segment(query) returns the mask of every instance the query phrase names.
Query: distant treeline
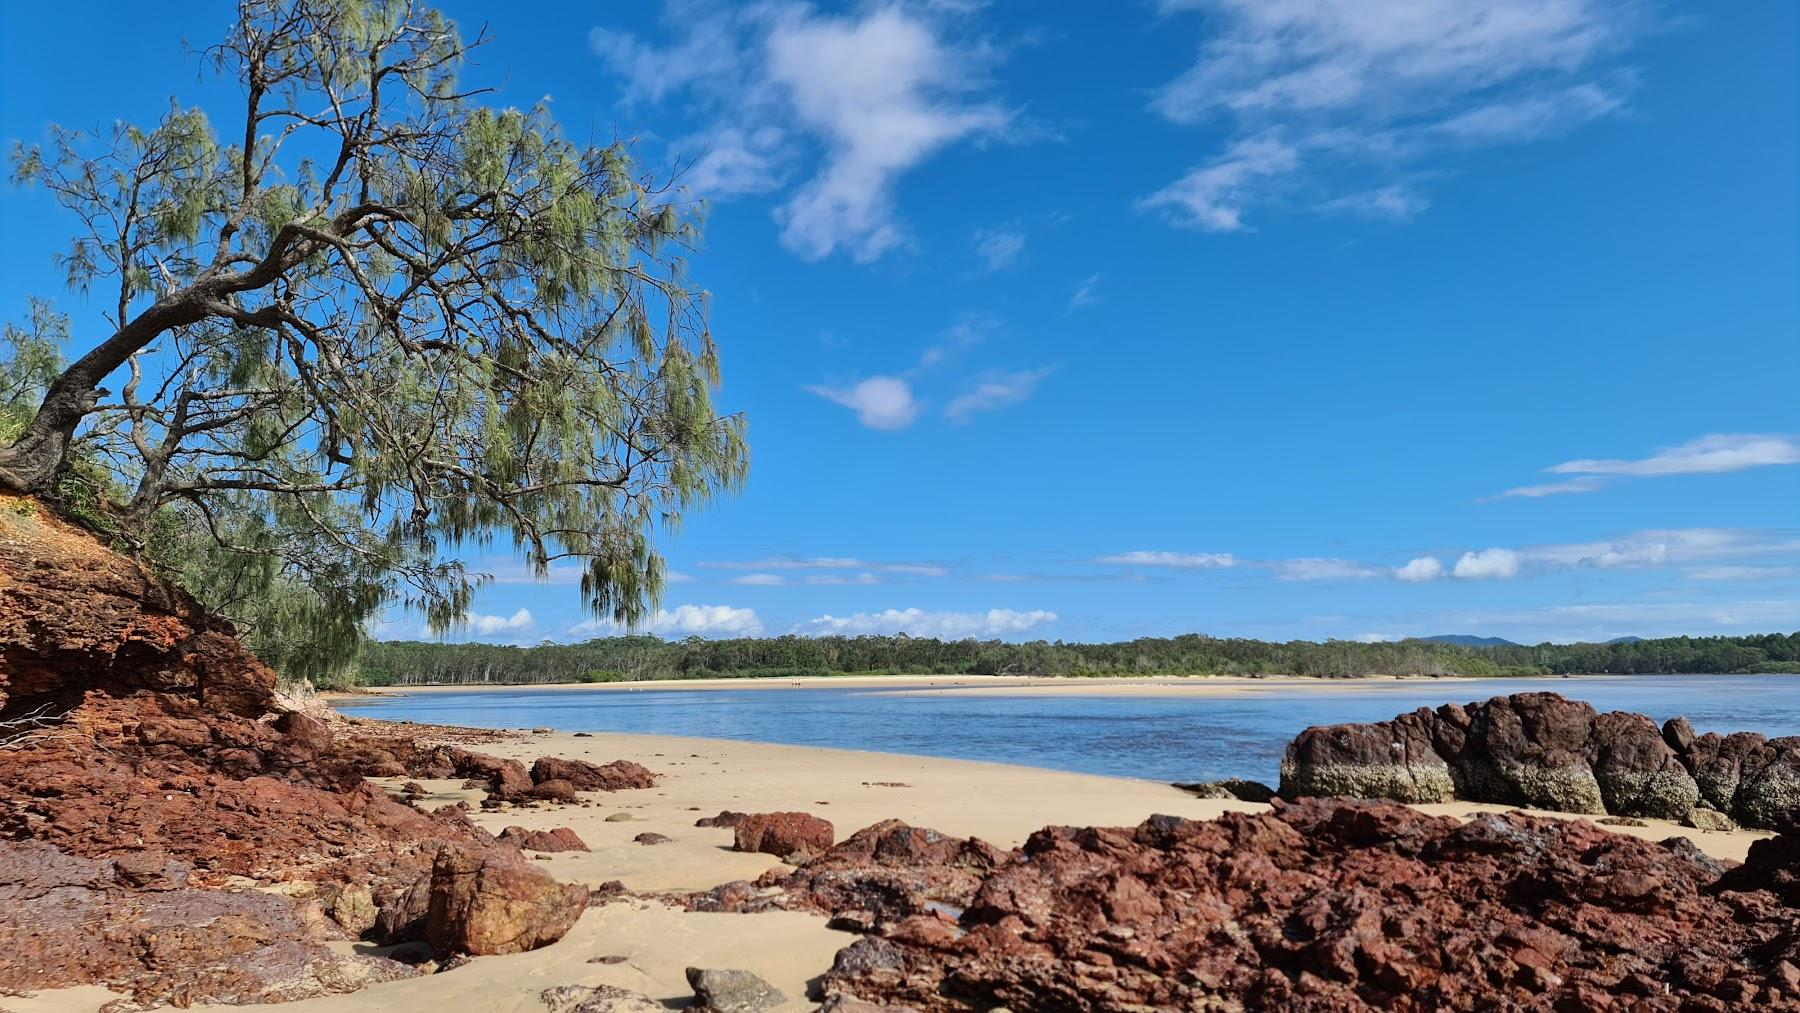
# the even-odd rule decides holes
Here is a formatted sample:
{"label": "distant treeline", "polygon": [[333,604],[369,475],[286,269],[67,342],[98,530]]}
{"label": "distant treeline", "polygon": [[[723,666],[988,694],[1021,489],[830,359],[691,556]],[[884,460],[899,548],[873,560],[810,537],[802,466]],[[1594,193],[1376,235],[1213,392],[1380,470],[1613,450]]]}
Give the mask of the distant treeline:
{"label": "distant treeline", "polygon": [[367,685],[577,683],[720,677],[779,677],[855,673],[1081,676],[1206,674],[1347,677],[1384,674],[1478,676],[1515,675],[1800,672],[1800,632],[1737,637],[1670,638],[1617,643],[1521,646],[1466,646],[1419,640],[1384,643],[1290,641],[1283,643],[1189,635],[1104,644],[1049,642],[951,641],[903,636],[799,637],[666,641],[649,635],[525,647],[472,643],[378,642],[364,648],[356,680]]}

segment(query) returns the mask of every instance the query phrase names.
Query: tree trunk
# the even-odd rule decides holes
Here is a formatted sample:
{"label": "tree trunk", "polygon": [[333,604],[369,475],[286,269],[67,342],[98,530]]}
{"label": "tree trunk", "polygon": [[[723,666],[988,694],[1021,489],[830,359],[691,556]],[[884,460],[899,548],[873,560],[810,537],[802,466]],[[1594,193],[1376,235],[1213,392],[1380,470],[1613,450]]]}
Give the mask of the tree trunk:
{"label": "tree trunk", "polygon": [[205,315],[203,301],[211,295],[211,287],[200,283],[173,297],[161,298],[69,367],[52,382],[34,419],[10,446],[0,448],[0,491],[36,495],[49,489],[66,462],[76,429],[106,392],[100,384],[132,356],[168,330],[200,321]]}
{"label": "tree trunk", "polygon": [[75,429],[83,418],[95,407],[102,392],[96,385],[71,375],[72,370],[58,377],[49,390],[34,419],[11,446],[0,448],[0,490],[21,494],[37,494],[48,490],[65,464]]}

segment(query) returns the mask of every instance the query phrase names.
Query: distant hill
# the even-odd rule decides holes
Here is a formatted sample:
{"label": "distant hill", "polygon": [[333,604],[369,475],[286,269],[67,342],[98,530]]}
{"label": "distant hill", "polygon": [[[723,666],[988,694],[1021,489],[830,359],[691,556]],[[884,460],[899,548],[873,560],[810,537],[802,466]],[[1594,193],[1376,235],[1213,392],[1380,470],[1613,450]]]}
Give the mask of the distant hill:
{"label": "distant hill", "polygon": [[1503,638],[1493,637],[1484,637],[1469,635],[1439,635],[1427,637],[1417,638],[1424,641],[1464,646],[1489,647],[1517,646],[1521,645]]}

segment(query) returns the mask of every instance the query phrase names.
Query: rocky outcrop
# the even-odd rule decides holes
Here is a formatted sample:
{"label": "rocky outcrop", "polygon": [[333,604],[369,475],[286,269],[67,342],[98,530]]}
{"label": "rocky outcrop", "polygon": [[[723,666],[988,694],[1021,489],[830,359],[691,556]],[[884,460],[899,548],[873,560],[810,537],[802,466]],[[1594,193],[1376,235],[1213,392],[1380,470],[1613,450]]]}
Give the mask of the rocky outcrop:
{"label": "rocky outcrop", "polygon": [[562,938],[588,904],[588,889],[578,884],[559,884],[540,869],[521,858],[518,853],[452,844],[438,852],[431,874],[428,909],[424,937],[436,954],[494,955],[529,951]]}
{"label": "rocky outcrop", "polygon": [[739,881],[681,899],[693,910],[744,912],[787,910],[818,912],[832,918],[832,927],[865,932],[886,928],[914,915],[959,912],[970,903],[985,877],[1006,861],[1006,854],[978,839],[953,837],[891,819],[863,829],[794,870],[774,869],[754,883]]}
{"label": "rocky outcrop", "polygon": [[787,861],[808,859],[830,848],[834,840],[834,826],[828,821],[802,812],[778,812],[748,815],[734,827],[734,849],[741,852],[766,853]]}
{"label": "rocky outcrop", "polygon": [[1720,881],[1721,865],[1680,842],[1657,844],[1605,831],[1588,823],[1505,814],[1460,821],[1389,804],[1310,800],[1263,814],[1231,814],[1206,823],[1158,816],[1133,829],[1047,828],[980,876],[963,909],[912,903],[919,912],[886,924],[840,952],[822,987],[839,1009],[872,1002],[927,1011],[1193,1009],[1675,1009],[1800,1008],[1800,921],[1775,893]]}
{"label": "rocky outcrop", "polygon": [[1789,833],[1752,842],[1744,864],[1725,872],[1714,889],[1729,891],[1767,890],[1774,894],[1790,907],[1800,910],[1800,835]]}
{"label": "rocky outcrop", "polygon": [[607,792],[655,787],[655,775],[645,767],[627,760],[616,760],[601,766],[580,760],[544,756],[533,763],[529,776],[536,785],[558,780],[569,782],[576,791],[603,791]]}
{"label": "rocky outcrop", "polygon": [[277,1002],[330,992],[351,991],[370,983],[414,976],[419,972],[395,961],[338,954],[327,948],[326,941],[344,936],[312,910],[271,893],[193,888],[189,883],[190,866],[159,851],[135,851],[108,860],[77,857],[38,841],[0,842],[0,994],[102,981],[145,1002],[186,1006],[198,998],[235,1003]]}
{"label": "rocky outcrop", "polygon": [[[476,769],[459,746],[421,746],[422,727],[404,732],[335,717],[325,710],[282,710],[271,672],[246,654],[223,622],[206,615],[186,596],[67,525],[0,497],[0,704],[6,717],[42,707],[51,724],[0,751],[0,991],[95,983],[176,1005],[294,999],[417,972],[394,959],[334,956],[323,944],[359,937],[384,944],[435,935],[449,942],[505,937],[493,924],[523,921],[510,938],[527,942],[553,939],[578,887],[561,888],[450,806],[429,814],[397,801],[363,779],[373,773],[449,776],[460,763]],[[481,917],[433,915],[433,871],[447,848],[482,870],[509,870],[476,877],[482,900],[498,897],[525,914],[486,917],[494,903],[464,905]],[[499,775],[532,788],[528,773],[516,762]],[[533,906],[557,908],[551,915],[529,919]]]}
{"label": "rocky outcrop", "polygon": [[62,710],[95,689],[117,695],[146,690],[189,698],[214,710],[247,716],[265,714],[274,698],[274,674],[242,648],[229,623],[206,612],[189,594],[156,578],[140,564],[103,548],[87,533],[59,519],[33,500],[0,494],[0,715],[21,713],[48,703]]}
{"label": "rocky outcrop", "polygon": [[1551,693],[1524,693],[1477,703],[1420,709],[1385,722],[1311,727],[1290,743],[1282,764],[1280,795],[1286,798],[1345,796],[1419,803],[1465,800],[1577,813],[1691,821],[1697,806],[1709,806],[1747,826],[1778,829],[1800,809],[1800,738],[1768,740],[1753,734],[1695,736],[1684,720],[1676,718],[1660,729],[1645,716],[1622,712],[1597,714],[1590,705]]}

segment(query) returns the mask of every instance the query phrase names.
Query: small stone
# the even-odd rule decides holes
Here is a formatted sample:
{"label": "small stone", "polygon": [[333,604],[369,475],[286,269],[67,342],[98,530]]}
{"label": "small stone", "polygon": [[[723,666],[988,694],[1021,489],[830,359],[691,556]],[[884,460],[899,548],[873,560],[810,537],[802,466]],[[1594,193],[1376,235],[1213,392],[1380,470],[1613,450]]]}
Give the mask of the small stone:
{"label": "small stone", "polygon": [[550,1013],[665,1013],[665,1007],[640,993],[608,985],[591,986],[565,985],[545,990],[540,994],[540,1000]]}
{"label": "small stone", "polygon": [[1732,831],[1737,829],[1735,822],[1728,816],[1715,810],[1704,808],[1696,808],[1682,822],[1684,826],[1704,831]]}
{"label": "small stone", "polygon": [[748,971],[735,969],[717,970],[688,967],[685,972],[689,984],[694,990],[699,1005],[716,1013],[755,1013],[787,1002],[784,994],[756,975]]}
{"label": "small stone", "polygon": [[1610,826],[1639,827],[1645,827],[1649,825],[1647,821],[1633,817],[1619,816],[1609,816],[1595,820],[1598,824]]}
{"label": "small stone", "polygon": [[671,838],[661,834],[652,832],[645,832],[637,835],[633,840],[640,845],[658,845],[671,842]]}
{"label": "small stone", "polygon": [[604,822],[612,823],[627,822],[635,821],[636,817],[628,813],[622,812],[611,814],[604,818]]}

